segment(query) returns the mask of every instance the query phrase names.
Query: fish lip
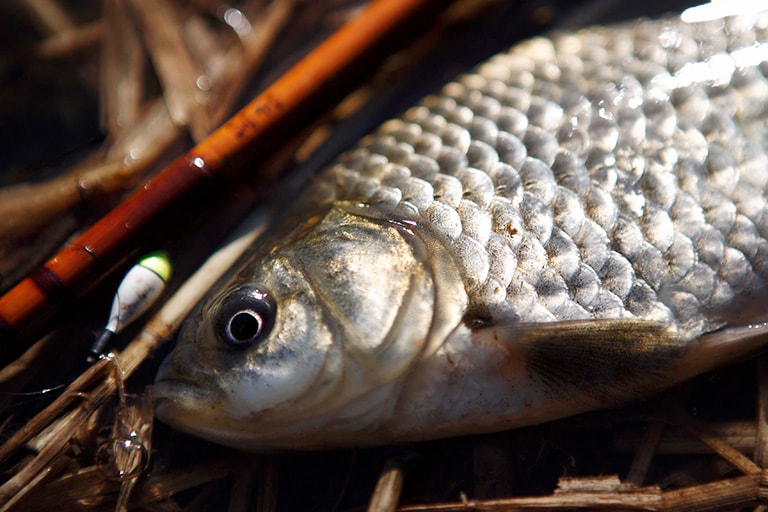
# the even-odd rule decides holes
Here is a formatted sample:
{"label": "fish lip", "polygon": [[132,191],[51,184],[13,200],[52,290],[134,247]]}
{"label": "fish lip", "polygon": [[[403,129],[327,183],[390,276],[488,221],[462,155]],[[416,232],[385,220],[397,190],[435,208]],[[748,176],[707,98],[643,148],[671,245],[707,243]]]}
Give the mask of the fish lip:
{"label": "fish lip", "polygon": [[168,408],[184,408],[199,407],[204,404],[209,404],[213,402],[215,398],[212,393],[200,387],[197,383],[183,379],[171,378],[161,378],[154,383],[152,390],[152,395],[156,410]]}

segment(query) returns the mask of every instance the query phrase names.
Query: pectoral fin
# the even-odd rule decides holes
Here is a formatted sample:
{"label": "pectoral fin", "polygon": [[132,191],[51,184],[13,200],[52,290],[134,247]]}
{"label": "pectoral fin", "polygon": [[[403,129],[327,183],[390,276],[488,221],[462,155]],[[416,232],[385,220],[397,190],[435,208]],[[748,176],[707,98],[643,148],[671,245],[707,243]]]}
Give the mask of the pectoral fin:
{"label": "pectoral fin", "polygon": [[591,320],[542,324],[522,324],[493,327],[496,339],[518,353],[524,360],[524,366],[532,385],[556,400],[575,400],[588,402],[590,407],[601,407],[626,401],[645,394],[669,373],[671,367],[684,350],[669,329],[660,324],[635,320]]}
{"label": "pectoral fin", "polygon": [[541,400],[568,404],[569,408],[584,410],[623,403],[648,395],[719,366],[723,366],[754,353],[768,343],[768,323],[724,327],[697,339],[687,341],[679,338],[674,329],[661,324],[633,319],[617,319],[525,324],[497,325],[479,329],[472,335],[476,343],[492,343],[503,348],[509,357],[518,361],[517,370],[524,368],[529,387]]}

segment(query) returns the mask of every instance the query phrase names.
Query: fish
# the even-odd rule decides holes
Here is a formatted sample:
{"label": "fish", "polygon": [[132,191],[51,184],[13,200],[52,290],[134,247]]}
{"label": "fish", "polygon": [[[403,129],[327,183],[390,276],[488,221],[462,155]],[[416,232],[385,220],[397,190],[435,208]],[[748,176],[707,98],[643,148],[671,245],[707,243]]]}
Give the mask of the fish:
{"label": "fish", "polygon": [[676,17],[639,20],[531,38],[491,58],[381,126],[315,176],[271,230],[195,308],[181,328],[176,345],[159,368],[154,388],[157,418],[179,430],[241,450],[323,449],[409,442],[511,429],[637,400],[712,369],[755,354],[768,343],[768,206],[765,193],[768,181],[768,14],[756,12],[692,22]]}

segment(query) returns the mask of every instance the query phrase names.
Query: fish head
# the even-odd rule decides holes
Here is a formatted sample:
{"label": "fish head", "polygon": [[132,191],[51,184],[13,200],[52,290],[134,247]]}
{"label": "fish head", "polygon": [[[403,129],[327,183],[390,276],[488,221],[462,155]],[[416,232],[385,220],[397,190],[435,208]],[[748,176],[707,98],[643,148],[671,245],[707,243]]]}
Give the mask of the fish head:
{"label": "fish head", "polygon": [[160,368],[154,391],[159,419],[181,430],[224,444],[250,450],[372,444],[380,441],[378,427],[386,422],[394,407],[403,378],[424,358],[437,349],[453,327],[461,323],[467,297],[449,257],[444,262],[437,245],[415,225],[390,221],[367,210],[336,207],[323,215],[304,222],[279,244],[263,247],[247,258],[235,276],[198,304],[181,329],[176,347]]}

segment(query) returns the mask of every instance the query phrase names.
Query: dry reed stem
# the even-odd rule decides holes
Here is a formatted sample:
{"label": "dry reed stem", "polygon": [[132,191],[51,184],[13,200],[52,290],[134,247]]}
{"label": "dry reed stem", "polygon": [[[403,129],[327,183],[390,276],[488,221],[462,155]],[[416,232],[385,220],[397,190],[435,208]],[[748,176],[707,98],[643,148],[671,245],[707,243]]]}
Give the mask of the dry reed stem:
{"label": "dry reed stem", "polygon": [[182,470],[162,474],[150,475],[138,488],[131,503],[132,508],[137,507],[162,500],[184,490],[193,488],[235,474],[239,474],[252,466],[252,456],[237,454],[212,462],[204,463]]}
{"label": "dry reed stem", "polygon": [[82,164],[62,175],[49,181],[38,183],[21,183],[0,189],[0,239],[7,244],[12,239],[26,235],[46,225],[53,218],[78,206],[87,206],[89,202],[102,200],[106,196],[128,190],[178,138],[180,132],[170,121],[163,104],[159,102],[149,107],[145,116],[135,125],[135,129],[123,139],[117,142],[106,160],[93,161]]}
{"label": "dry reed stem", "polygon": [[[177,493],[204,485],[243,471],[250,466],[247,458],[241,455],[234,455],[207,462],[194,465],[185,469],[162,473],[157,472],[148,475],[146,479],[138,483],[128,505],[129,510],[167,499]],[[19,502],[25,512],[32,510],[48,510],[61,505],[63,501],[74,502],[80,500],[89,500],[96,504],[103,502],[105,498],[119,492],[120,482],[105,478],[102,468],[94,465],[60,477],[45,486],[44,491]]]}
{"label": "dry reed stem", "polygon": [[183,31],[179,14],[169,0],[129,0],[132,10],[136,13],[140,31],[143,35],[152,62],[162,85],[164,98],[172,120],[176,125],[189,128],[195,140],[201,140],[211,129],[204,107],[205,100],[200,97],[208,95],[197,86],[197,80],[202,72],[196,65],[184,40]]}
{"label": "dry reed stem", "polygon": [[50,37],[40,43],[37,47],[37,56],[41,58],[48,59],[63,57],[98,45],[102,38],[103,34],[103,25],[101,21],[95,21],[70,30],[64,31]]}
{"label": "dry reed stem", "polygon": [[710,432],[706,426],[699,423],[689,416],[680,415],[679,420],[679,424],[706,444],[720,456],[742,472],[746,474],[758,474],[762,471],[760,467],[747,457],[731,446],[718,436]]}
{"label": "dry reed stem", "polygon": [[[76,413],[68,416],[67,425],[62,425],[58,436],[50,441],[33,459],[0,487],[0,508],[0,512],[6,512],[37,485],[51,472],[54,459],[63,452],[67,443],[74,435],[79,427],[94,410],[90,407],[82,406],[76,409]],[[93,403],[94,406],[102,404],[101,400]]]}
{"label": "dry reed stem", "polygon": [[[78,414],[77,410],[74,408],[66,412],[63,412],[61,416],[57,418],[50,423],[41,431],[24,444],[26,448],[34,452],[39,452],[51,442],[56,442],[56,439],[60,436],[71,420],[71,416]],[[83,400],[87,400],[87,395],[82,393],[77,397]]]}
{"label": "dry reed stem", "polygon": [[[109,153],[105,159],[89,160],[58,177],[42,183],[21,183],[0,189],[0,244],[6,247],[16,246],[9,253],[0,255],[0,275],[5,280],[0,282],[0,286],[5,286],[23,278],[39,262],[39,258],[63,242],[71,231],[77,228],[75,216],[68,217],[68,212],[81,208],[86,211],[90,206],[103,204],[106,198],[117,196],[133,187],[146,173],[179,139],[181,131],[173,125],[161,100],[154,100],[135,127],[113,146],[116,154]],[[43,243],[31,243],[21,240],[31,232],[40,232],[36,237]]]}
{"label": "dry reed stem", "polygon": [[394,512],[397,508],[404,481],[404,468],[398,457],[391,457],[385,463],[372,494],[367,508],[367,512]]}
{"label": "dry reed stem", "polygon": [[33,476],[30,480],[25,483],[24,487],[18,490],[7,502],[0,504],[0,510],[4,511],[11,510],[18,506],[21,501],[23,503],[24,498],[31,495],[30,492],[43,483],[46,479],[64,469],[70,462],[64,454],[65,449],[62,449],[62,453],[52,461],[49,467]]}
{"label": "dry reed stem", "polygon": [[112,460],[108,462],[114,466],[116,472],[115,476],[121,483],[119,494],[115,508],[115,512],[127,512],[129,500],[139,478],[148,466],[152,445],[152,433],[154,409],[148,392],[133,403],[127,404],[124,397],[116,418],[111,438],[106,445],[101,446],[108,452],[111,447]]}
{"label": "dry reed stem", "polygon": [[514,509],[529,510],[564,510],[578,508],[587,508],[595,510],[660,510],[663,502],[663,493],[656,487],[648,487],[638,488],[629,484],[621,484],[616,476],[575,479],[561,479],[557,490],[551,496],[509,498],[478,500],[466,499],[460,502],[402,506],[396,510],[404,512],[452,512],[476,510],[481,511],[501,511]]}
{"label": "dry reed stem", "polygon": [[631,464],[626,481],[627,482],[637,486],[642,485],[647,475],[653,459],[660,442],[664,429],[664,425],[659,422],[655,422],[648,425],[647,430]]}
{"label": "dry reed stem", "polygon": [[258,492],[256,498],[256,503],[255,512],[276,512],[278,500],[278,484],[279,474],[277,464],[272,456],[267,455],[261,457],[260,461],[261,465],[261,473],[258,482]]}
{"label": "dry reed stem", "polygon": [[90,501],[95,504],[99,502],[102,496],[117,493],[120,487],[120,482],[106,478],[101,468],[97,466],[91,466],[57,477],[45,485],[44,491],[28,497],[19,504],[23,506],[26,512],[32,510],[48,510],[61,505],[65,502]]}
{"label": "dry reed stem", "polygon": [[132,23],[126,21],[130,15],[124,0],[104,0],[102,20],[106,28],[101,49],[100,74],[100,126],[113,139],[123,132],[132,128],[138,118],[142,101],[144,76],[147,70],[146,58],[138,31]]}
{"label": "dry reed stem", "polygon": [[49,36],[54,36],[74,30],[76,27],[76,23],[69,15],[66,10],[62,8],[56,0],[16,0],[16,3],[28,13],[35,24],[41,32]]}
{"label": "dry reed stem", "polygon": [[659,510],[666,512],[701,512],[713,510],[724,510],[757,505],[762,500],[761,495],[764,484],[760,474],[751,474],[739,477],[667,491],[662,494],[662,506]]}
{"label": "dry reed stem", "polygon": [[512,494],[514,483],[513,467],[509,462],[514,456],[514,452],[508,441],[507,432],[495,433],[475,437],[472,442],[473,452],[473,471],[474,479],[473,484],[475,497],[505,496]]}
{"label": "dry reed stem", "polygon": [[615,485],[595,489],[594,483],[605,479],[605,477],[574,479],[566,490],[557,491],[553,494],[548,496],[492,499],[404,506],[397,509],[402,512],[451,512],[529,510],[570,510],[574,509],[678,512],[700,512],[737,509],[741,507],[754,506],[765,501],[766,497],[761,475],[753,474],[739,477],[662,492],[655,486],[638,488],[625,484],[618,484],[618,478],[613,477]]}
{"label": "dry reed stem", "polygon": [[[212,123],[217,125],[224,121],[232,110],[240,95],[247,85],[248,75],[238,71],[242,68],[253,69],[258,67],[266,52],[281,30],[287,23],[295,7],[295,0],[277,0],[264,9],[257,17],[257,8],[243,9],[251,28],[244,33],[236,32],[243,46],[243,57],[236,65],[230,64],[223,70],[217,82],[223,90],[220,100],[217,105],[212,105],[211,113]],[[229,55],[237,50],[232,47],[224,60],[225,64],[234,62]]]}
{"label": "dry reed stem", "polygon": [[758,359],[757,368],[757,384],[758,388],[757,405],[757,424],[754,449],[754,461],[762,467],[768,467],[768,356],[764,355]]}
{"label": "dry reed stem", "polygon": [[[740,421],[734,421],[725,423],[712,423],[707,426],[709,432],[743,454],[752,454],[756,447],[757,428],[754,422]],[[713,450],[697,438],[693,438],[682,430],[671,425],[667,425],[656,451],[656,455],[667,454],[711,454]],[[620,453],[634,453],[638,444],[643,442],[642,436],[630,433],[614,440],[613,449]]]}
{"label": "dry reed stem", "polygon": [[208,512],[211,508],[211,503],[217,503],[216,495],[220,492],[218,482],[214,481],[203,485],[196,493],[189,503],[186,503],[183,508],[175,502],[164,501],[162,502],[172,506],[172,512]]}
{"label": "dry reed stem", "polygon": [[261,471],[260,464],[256,463],[244,468],[241,471],[234,475],[227,512],[247,512],[254,510],[256,501],[258,497],[256,493],[259,489],[258,484],[259,478]]}

